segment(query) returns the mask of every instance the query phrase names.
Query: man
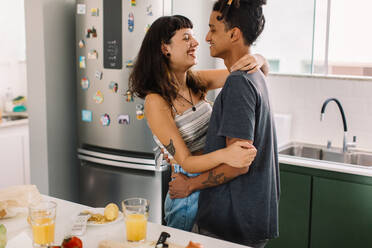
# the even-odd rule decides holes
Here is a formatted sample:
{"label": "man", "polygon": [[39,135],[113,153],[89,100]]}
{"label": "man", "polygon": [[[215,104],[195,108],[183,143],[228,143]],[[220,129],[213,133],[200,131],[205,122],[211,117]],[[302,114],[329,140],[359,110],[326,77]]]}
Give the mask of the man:
{"label": "man", "polygon": [[[199,233],[254,247],[264,247],[269,240],[278,236],[279,175],[275,129],[265,79],[261,71],[250,74],[240,71],[231,73],[215,101],[208,131],[206,144],[204,152],[209,153],[227,146],[239,140],[249,141],[257,148],[256,158],[249,168],[238,169],[223,165],[192,179],[180,174],[173,175],[174,180],[170,184],[171,197],[176,198],[184,197],[196,190],[203,189],[200,194],[196,228]],[[250,47],[256,40],[263,30],[265,21],[261,7],[265,0],[219,0],[214,4],[209,23],[210,29],[205,39],[210,45],[210,56],[222,58],[228,69],[241,57],[250,52]]]}

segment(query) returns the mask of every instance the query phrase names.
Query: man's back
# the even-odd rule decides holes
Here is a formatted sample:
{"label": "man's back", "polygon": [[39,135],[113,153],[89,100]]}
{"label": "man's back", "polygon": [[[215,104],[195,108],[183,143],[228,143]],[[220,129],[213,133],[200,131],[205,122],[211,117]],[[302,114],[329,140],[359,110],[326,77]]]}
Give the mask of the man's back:
{"label": "man's back", "polygon": [[208,131],[205,152],[208,153],[226,147],[226,137],[253,140],[253,144],[257,150],[256,160],[251,165],[248,173],[238,177],[226,184],[204,190],[200,193],[197,221],[200,228],[207,230],[227,240],[244,244],[249,244],[253,241],[257,241],[278,237],[278,211],[279,189],[279,177],[276,138],[275,129],[265,79],[261,72],[250,74],[243,72],[233,72],[228,78],[225,85],[216,99]]}

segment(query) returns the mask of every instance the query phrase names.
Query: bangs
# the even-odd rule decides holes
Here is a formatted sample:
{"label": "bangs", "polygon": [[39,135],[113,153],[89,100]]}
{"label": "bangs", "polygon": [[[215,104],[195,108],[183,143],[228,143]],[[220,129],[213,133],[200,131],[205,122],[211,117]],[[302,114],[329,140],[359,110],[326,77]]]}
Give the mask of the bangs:
{"label": "bangs", "polygon": [[171,18],[171,24],[173,25],[173,29],[176,31],[181,29],[188,28],[192,29],[193,27],[192,21],[187,18],[187,17],[179,15],[173,15]]}

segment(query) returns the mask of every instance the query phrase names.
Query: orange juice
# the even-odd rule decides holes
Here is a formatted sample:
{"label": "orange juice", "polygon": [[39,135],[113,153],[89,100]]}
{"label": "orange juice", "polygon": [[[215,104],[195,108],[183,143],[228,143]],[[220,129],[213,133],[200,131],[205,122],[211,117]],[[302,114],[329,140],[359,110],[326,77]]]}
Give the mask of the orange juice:
{"label": "orange juice", "polygon": [[125,220],[126,226],[127,240],[130,241],[140,241],[145,239],[146,238],[147,220],[146,216],[142,214],[131,214],[127,215]]}
{"label": "orange juice", "polygon": [[50,244],[54,242],[55,224],[53,219],[51,218],[43,218],[39,219],[33,220],[32,225],[32,229],[33,233],[34,243],[41,245]]}

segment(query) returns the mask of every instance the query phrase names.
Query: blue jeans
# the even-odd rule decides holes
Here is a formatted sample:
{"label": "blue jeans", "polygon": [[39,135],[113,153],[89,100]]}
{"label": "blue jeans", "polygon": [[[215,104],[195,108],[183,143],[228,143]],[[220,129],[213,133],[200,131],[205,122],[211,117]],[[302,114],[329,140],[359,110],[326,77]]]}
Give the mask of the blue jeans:
{"label": "blue jeans", "polygon": [[[168,192],[166,197],[164,206],[165,216],[165,220],[168,226],[187,231],[191,231],[194,224],[198,208],[199,191],[195,191],[187,197],[183,198],[171,199]],[[174,173],[180,173],[184,174],[189,177],[194,177],[200,174],[194,174],[188,173],[182,169],[179,165],[174,165]]]}

